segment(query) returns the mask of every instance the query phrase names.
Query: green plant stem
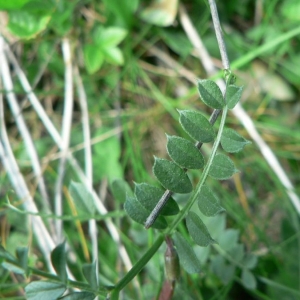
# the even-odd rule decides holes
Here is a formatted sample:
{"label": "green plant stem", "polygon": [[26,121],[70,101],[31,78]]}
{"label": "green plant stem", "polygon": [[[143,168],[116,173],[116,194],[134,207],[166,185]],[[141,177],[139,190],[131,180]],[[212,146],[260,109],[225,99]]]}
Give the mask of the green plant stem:
{"label": "green plant stem", "polygon": [[150,248],[147,251],[132,268],[115,286],[115,287],[111,293],[110,298],[112,300],[117,300],[118,298],[119,292],[137,275],[144,267],[160,247],[163,242],[164,242],[165,236],[163,233],[161,233]]}

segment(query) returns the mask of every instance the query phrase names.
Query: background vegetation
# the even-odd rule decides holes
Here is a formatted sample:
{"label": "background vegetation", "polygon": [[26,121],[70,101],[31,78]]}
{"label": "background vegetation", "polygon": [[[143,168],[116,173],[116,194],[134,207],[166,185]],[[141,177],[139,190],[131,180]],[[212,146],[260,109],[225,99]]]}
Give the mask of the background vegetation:
{"label": "background vegetation", "polygon": [[[156,183],[152,173],[153,155],[167,158],[165,134],[186,136],[178,122],[177,109],[197,109],[209,115],[211,111],[200,102],[196,86],[196,79],[209,77],[203,66],[183,24],[182,16],[187,16],[197,31],[216,67],[222,68],[207,1],[180,1],[178,8],[175,1],[160,1],[155,4],[144,1],[91,0],[79,1],[20,1],[1,1],[1,34],[5,41],[1,50],[8,59],[14,94],[37,151],[40,160],[49,203],[38,187],[38,177],[33,170],[27,143],[16,120],[5,81],[8,75],[2,70],[3,99],[1,131],[6,129],[17,164],[44,223],[57,229],[61,225],[53,215],[59,197],[58,190],[62,190],[63,230],[53,238],[54,244],[58,244],[60,234],[66,239],[69,269],[77,280],[83,280],[81,266],[94,260],[96,256],[93,241],[96,235],[99,260],[99,281],[104,286],[114,285],[128,270],[130,262],[124,262],[122,251],[127,252],[130,261],[134,264],[153,242],[156,232],[131,221],[123,211],[124,195],[116,195],[112,188],[113,179],[124,179],[133,189],[133,182]],[[231,157],[239,171],[230,181],[210,182],[226,211],[206,224],[225,252],[220,252],[213,248],[194,248],[203,270],[200,274],[189,274],[183,270],[172,299],[299,299],[300,275],[300,256],[299,215],[285,190],[283,181],[274,172],[255,141],[242,152]],[[228,52],[239,85],[244,85],[242,104],[264,141],[270,146],[295,188],[296,195],[300,193],[300,121],[300,67],[299,19],[300,4],[295,0],[240,1],[230,0],[217,3]],[[32,207],[22,206],[23,200],[2,156],[0,168],[0,199],[2,204],[0,213],[1,245],[13,255],[19,246],[29,246],[30,265],[45,271],[49,264],[39,237],[34,231],[24,210],[33,211]],[[160,292],[165,281],[163,262],[164,245],[159,250],[136,280],[126,287],[122,295],[123,299],[169,299]],[[75,182],[82,181],[82,176],[72,163],[64,161],[64,152],[70,149],[108,211],[101,218],[98,208],[94,211],[74,205]],[[6,268],[0,266],[0,298],[24,299],[23,288],[28,281],[23,276],[9,272]],[[55,139],[55,134],[38,115],[36,106],[32,105],[12,54],[16,58],[41,105],[62,139]],[[92,158],[91,163],[82,143],[86,134],[83,130],[84,110],[82,98],[86,98],[91,137]],[[249,131],[234,114],[230,114],[226,124],[250,140]],[[241,266],[237,262],[241,247],[250,258],[249,266],[254,277],[244,277]],[[108,224],[112,219],[119,238],[114,237]],[[191,177],[195,183],[201,174],[194,170]],[[88,215],[96,215],[97,223],[90,223]],[[185,197],[176,197],[178,204],[185,202]],[[15,211],[7,205],[8,199],[12,206],[21,210]],[[211,149],[206,145],[203,152],[208,153]],[[213,78],[222,76],[218,73]]]}

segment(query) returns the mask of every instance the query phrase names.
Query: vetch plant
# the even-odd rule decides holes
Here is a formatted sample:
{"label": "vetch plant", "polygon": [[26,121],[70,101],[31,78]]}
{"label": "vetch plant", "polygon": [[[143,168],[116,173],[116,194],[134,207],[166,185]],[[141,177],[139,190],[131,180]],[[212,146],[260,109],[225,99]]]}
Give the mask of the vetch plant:
{"label": "vetch plant", "polygon": [[[104,285],[98,282],[97,261],[82,266],[81,270],[83,282],[70,279],[66,253],[66,242],[59,244],[51,253],[51,263],[56,275],[44,272],[30,266],[28,262],[28,248],[18,248],[14,257],[0,245],[0,258],[4,261],[2,265],[5,269],[26,277],[32,274],[46,278],[46,280],[30,282],[25,288],[26,297],[31,300],[40,299],[93,299],[97,296],[118,300],[120,291],[141,271],[166,240],[167,247],[165,259],[166,276],[173,288],[180,275],[179,264],[189,273],[199,273],[201,269],[200,262],[192,246],[179,229],[179,224],[184,224],[193,242],[202,247],[214,246],[219,255],[214,256],[211,263],[212,267],[225,284],[229,274],[234,275],[234,267],[227,264],[226,259],[242,269],[241,279],[248,288],[255,286],[255,279],[250,270],[256,265],[256,256],[245,255],[243,246],[237,243],[238,231],[227,231],[219,240],[212,234],[203,221],[203,217],[214,217],[224,210],[219,199],[207,184],[208,177],[218,180],[228,180],[237,170],[227,153],[235,153],[241,151],[249,142],[232,129],[225,127],[226,116],[229,110],[234,108],[241,98],[242,88],[234,84],[235,79],[230,69],[224,47],[220,47],[224,65],[224,74],[226,86],[223,92],[213,80],[198,80],[198,92],[203,103],[214,110],[210,118],[195,110],[178,110],[180,124],[191,139],[168,135],[166,149],[171,160],[154,157],[153,173],[162,187],[151,185],[147,183],[135,183],[134,194],[126,186],[121,193],[127,191],[124,209],[132,220],[144,225],[147,230],[151,227],[160,230],[154,243],[127,273],[114,286]],[[93,42],[84,48],[85,63],[89,73],[97,72],[105,60],[120,66],[123,62],[123,56],[117,45],[126,37],[127,31],[114,27],[98,27],[93,36]],[[94,204],[91,193],[84,185],[72,182],[68,190],[79,212],[77,217],[96,218]],[[194,188],[188,173],[190,169],[202,171],[200,179]],[[181,209],[172,196],[176,194],[191,194]],[[205,158],[200,149],[204,143],[212,143],[211,154]],[[234,249],[218,247],[218,243],[224,246],[231,237],[234,241]],[[116,181],[113,185],[113,194],[116,195],[122,189]],[[217,133],[213,126],[221,113],[221,119]],[[232,256],[225,251],[234,251],[238,261],[232,261]],[[192,208],[197,203],[200,213]],[[68,289],[81,289],[75,292]],[[220,32],[216,29],[218,39]],[[8,201],[7,206],[13,208]]]}

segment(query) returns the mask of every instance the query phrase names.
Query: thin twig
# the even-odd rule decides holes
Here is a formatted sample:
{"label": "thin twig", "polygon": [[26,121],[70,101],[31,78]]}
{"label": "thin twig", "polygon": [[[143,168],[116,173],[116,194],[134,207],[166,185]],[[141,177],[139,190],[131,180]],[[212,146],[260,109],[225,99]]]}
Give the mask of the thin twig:
{"label": "thin twig", "polygon": [[[62,213],[62,189],[68,151],[70,139],[71,126],[72,122],[73,104],[73,89],[72,66],[71,49],[70,44],[68,39],[63,39],[62,44],[62,51],[64,59],[65,67],[65,87],[64,106],[64,110],[62,122],[62,142],[61,147],[62,156],[60,160],[55,190],[55,214],[61,217]],[[62,242],[63,237],[62,228],[62,220],[58,219],[55,220],[57,237],[57,242]]]}

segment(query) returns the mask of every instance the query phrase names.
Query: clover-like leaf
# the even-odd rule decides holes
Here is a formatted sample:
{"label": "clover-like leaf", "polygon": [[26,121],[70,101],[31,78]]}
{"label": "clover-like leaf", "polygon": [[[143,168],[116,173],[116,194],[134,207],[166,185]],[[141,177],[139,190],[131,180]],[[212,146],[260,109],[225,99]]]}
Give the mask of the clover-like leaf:
{"label": "clover-like leaf", "polygon": [[179,121],[184,130],[195,140],[203,143],[207,143],[213,141],[215,137],[215,133],[212,126],[205,116],[204,116],[200,113],[196,111],[188,110],[179,110],[180,116]]}
{"label": "clover-like leaf", "polygon": [[[124,205],[124,208],[130,218],[137,222],[137,223],[144,224],[146,220],[150,213],[149,211],[145,209],[139,201],[134,197],[128,196],[127,194],[126,199],[126,201]],[[153,225],[150,225],[154,228],[161,229],[163,229],[167,227],[167,223],[164,217],[160,216],[156,219],[156,220]]]}
{"label": "clover-like leaf", "polygon": [[233,174],[237,172],[235,168],[234,164],[231,159],[227,156],[223,154],[217,154],[214,158],[212,162],[212,164],[209,173],[210,176],[218,180],[222,180],[229,179]]}
{"label": "clover-like leaf", "polygon": [[222,147],[226,152],[233,153],[241,151],[244,147],[246,145],[251,143],[251,142],[242,137],[239,133],[232,129],[224,128],[221,139],[221,143]]}
{"label": "clover-like leaf", "polygon": [[205,247],[211,244],[216,243],[215,241],[210,235],[205,225],[198,215],[195,213],[190,211],[187,216],[186,221],[187,227],[190,234],[192,238],[195,242],[197,244],[200,246]]}
{"label": "clover-like leaf", "polygon": [[68,282],[67,281],[66,262],[65,242],[64,242],[60,244],[51,252],[51,261],[54,268],[57,274],[64,283]]}
{"label": "clover-like leaf", "polygon": [[200,273],[201,269],[200,263],[194,251],[186,239],[178,232],[176,232],[173,236],[174,243],[180,260],[180,263],[182,266],[186,271],[187,272],[191,274],[196,273]]}
{"label": "clover-like leaf", "polygon": [[226,90],[226,95],[225,97],[227,105],[229,109],[233,109],[238,102],[240,101],[243,89],[243,87],[239,87],[234,85],[229,85]]}
{"label": "clover-like leaf", "polygon": [[220,205],[219,200],[205,184],[201,189],[199,194],[197,195],[198,201],[198,206],[200,210],[205,216],[209,216],[210,217],[215,215],[225,210],[225,209]]}
{"label": "clover-like leaf", "polygon": [[180,137],[167,135],[167,150],[169,155],[174,162],[183,168],[190,169],[199,169],[203,167],[204,163],[204,159],[201,153],[197,147],[190,141]]}
{"label": "clover-like leaf", "polygon": [[[160,188],[150,185],[146,183],[135,183],[135,195],[137,199],[147,210],[152,211],[160,199],[163,195],[165,191]],[[178,204],[171,198],[170,197],[168,201],[165,205],[159,214],[168,216],[169,215],[174,215],[178,214],[179,210]]]}
{"label": "clover-like leaf", "polygon": [[193,188],[190,180],[183,170],[179,167],[173,162],[155,157],[155,162],[153,168],[153,172],[156,177],[161,184],[167,189],[173,192],[178,193],[187,193],[191,192]]}
{"label": "clover-like leaf", "polygon": [[208,106],[215,109],[221,109],[223,108],[225,104],[223,96],[221,91],[217,84],[213,81],[205,79],[206,80],[199,80],[198,83],[198,89],[200,96],[201,100]]}

